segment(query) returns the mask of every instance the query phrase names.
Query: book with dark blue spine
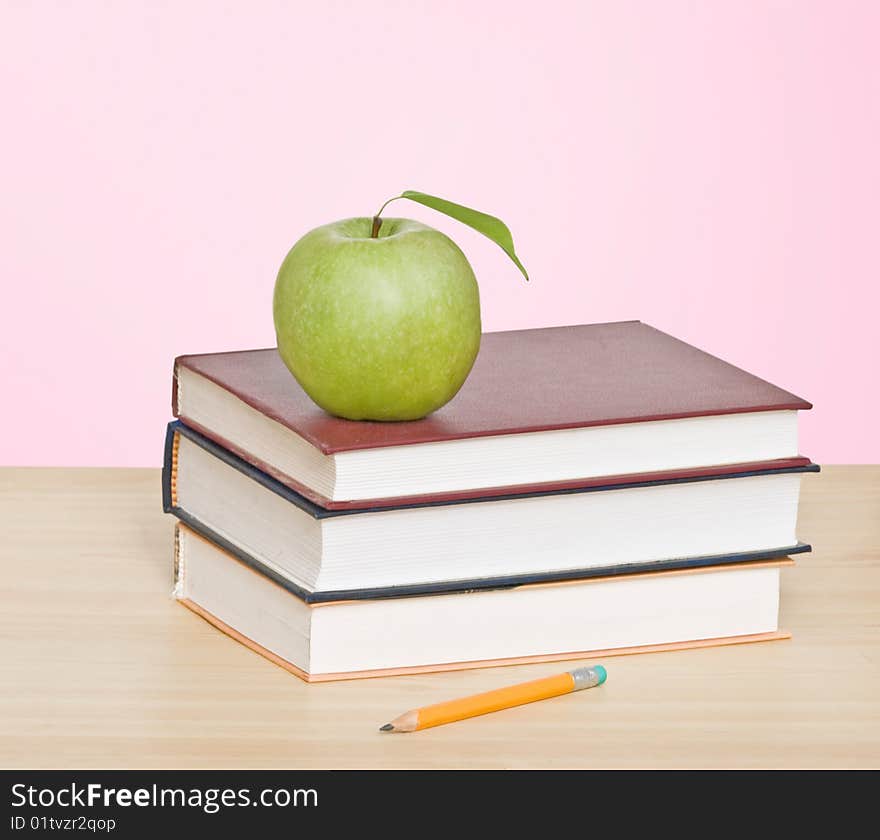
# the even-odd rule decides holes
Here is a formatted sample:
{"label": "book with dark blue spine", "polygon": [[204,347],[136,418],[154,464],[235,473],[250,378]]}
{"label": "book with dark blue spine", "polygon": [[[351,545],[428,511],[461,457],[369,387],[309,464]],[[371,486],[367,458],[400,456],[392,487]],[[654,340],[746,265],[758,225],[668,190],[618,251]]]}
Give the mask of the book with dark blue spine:
{"label": "book with dark blue spine", "polygon": [[801,474],[819,470],[815,464],[801,464],[703,472],[535,492],[403,503],[391,506],[332,509],[319,505],[179,421],[168,425],[163,476],[164,510],[309,604],[498,589],[538,583],[754,563],[811,550],[794,536]]}

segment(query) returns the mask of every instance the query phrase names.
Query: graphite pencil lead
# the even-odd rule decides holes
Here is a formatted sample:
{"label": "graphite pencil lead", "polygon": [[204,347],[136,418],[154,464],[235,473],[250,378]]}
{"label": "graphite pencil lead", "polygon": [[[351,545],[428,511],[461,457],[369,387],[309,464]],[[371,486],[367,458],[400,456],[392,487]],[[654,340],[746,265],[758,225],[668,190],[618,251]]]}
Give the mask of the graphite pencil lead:
{"label": "graphite pencil lead", "polygon": [[391,731],[395,728],[394,727],[391,723],[388,723],[380,727],[380,731]]}

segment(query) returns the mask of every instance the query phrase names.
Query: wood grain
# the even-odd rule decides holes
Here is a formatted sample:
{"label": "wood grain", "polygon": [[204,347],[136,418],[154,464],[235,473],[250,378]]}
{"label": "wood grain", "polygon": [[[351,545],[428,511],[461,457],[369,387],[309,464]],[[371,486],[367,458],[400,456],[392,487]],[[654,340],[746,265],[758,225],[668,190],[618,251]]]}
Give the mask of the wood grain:
{"label": "wood grain", "polygon": [[799,556],[795,568],[784,569],[781,625],[795,634],[791,641],[614,658],[608,661],[609,681],[602,687],[407,736],[381,735],[376,727],[407,709],[556,673],[561,666],[549,664],[308,685],[237,644],[170,599],[173,520],[162,514],[157,470],[0,469],[0,767],[275,767],[298,768],[351,767],[880,767],[880,466],[830,467],[804,478],[799,537],[814,544],[814,554]]}

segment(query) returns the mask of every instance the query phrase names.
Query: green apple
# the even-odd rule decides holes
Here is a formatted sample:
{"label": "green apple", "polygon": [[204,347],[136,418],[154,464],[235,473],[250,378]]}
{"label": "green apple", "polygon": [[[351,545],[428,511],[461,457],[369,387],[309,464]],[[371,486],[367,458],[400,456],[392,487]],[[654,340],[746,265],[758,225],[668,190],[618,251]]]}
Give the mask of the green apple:
{"label": "green apple", "polygon": [[471,370],[479,349],[481,333],[479,292],[473,270],[459,247],[443,233],[412,219],[364,217],[343,220],[316,228],[301,238],[288,253],[279,271],[274,292],[273,308],[279,355],[307,394],[328,413],[352,420],[404,421],[421,418],[447,403],[459,390]]}

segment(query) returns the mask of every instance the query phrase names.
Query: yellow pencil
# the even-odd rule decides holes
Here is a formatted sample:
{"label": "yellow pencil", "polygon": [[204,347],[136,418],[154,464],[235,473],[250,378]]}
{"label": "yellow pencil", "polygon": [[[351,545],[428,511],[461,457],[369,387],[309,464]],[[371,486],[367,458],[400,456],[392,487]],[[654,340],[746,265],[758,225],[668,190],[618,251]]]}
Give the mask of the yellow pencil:
{"label": "yellow pencil", "polygon": [[381,727],[380,731],[412,732],[496,711],[549,698],[600,685],[605,682],[607,674],[604,667],[597,665],[590,667],[584,667],[560,674],[430,706],[408,711]]}

